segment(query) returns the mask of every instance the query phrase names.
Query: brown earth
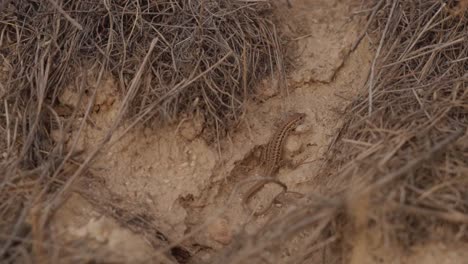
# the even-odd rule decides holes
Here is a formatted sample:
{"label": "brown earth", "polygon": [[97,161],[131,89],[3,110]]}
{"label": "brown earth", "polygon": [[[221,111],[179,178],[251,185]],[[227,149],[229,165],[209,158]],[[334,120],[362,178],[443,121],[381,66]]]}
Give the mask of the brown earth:
{"label": "brown earth", "polygon": [[[292,191],[303,193],[310,191],[326,191],[312,181],[323,164],[322,156],[343,120],[343,109],[364,88],[373,56],[372,46],[368,38],[364,38],[354,52],[349,51],[363,29],[363,19],[351,14],[361,8],[360,1],[318,0],[291,0],[292,9],[285,2],[278,3],[278,17],[284,34],[294,36],[288,50],[296,59],[292,63],[296,66],[287,75],[288,92],[279,93],[274,76],[259,85],[258,100],[250,102],[242,123],[217,143],[208,144],[202,137],[204,122],[200,116],[188,116],[177,123],[164,127],[148,124],[133,129],[103,151],[87,177],[77,185],[77,192],[71,196],[55,216],[52,226],[64,241],[86,240],[88,248],[108,252],[110,258],[117,260],[146,262],[154,253],[153,246],[163,246],[170,242],[182,241],[181,245],[195,256],[194,262],[207,262],[217,250],[229,245],[234,235],[244,229],[250,234],[267,222],[270,216],[279,214],[294,203],[297,197],[287,194],[282,204],[276,206],[264,216],[252,217],[242,208],[241,196],[252,183],[247,181],[259,173],[256,167],[258,162],[253,152],[256,146],[266,143],[279,121],[289,112],[302,112],[308,114],[300,134],[291,136],[286,145],[287,153],[293,160],[303,161],[303,165],[293,169],[285,167],[280,169],[277,177]],[[425,246],[418,246],[411,255],[403,255],[397,250],[378,250],[368,255],[368,263],[412,263],[415,259],[428,263],[461,263],[466,257],[462,245],[450,246],[439,243],[429,243]],[[120,101],[115,83],[110,78],[104,87],[100,87],[95,110],[78,143],[81,149],[92,149],[103,136],[118,111]],[[251,205],[263,206],[280,191],[279,187],[269,184],[255,196]],[[302,242],[298,239],[289,244],[283,255],[282,263],[288,263],[288,257],[298,253],[295,244]],[[73,105],[77,96],[70,91],[61,96],[61,103]],[[185,235],[198,229],[204,230],[189,237]],[[113,137],[121,135],[125,128],[121,128]],[[162,236],[155,240],[154,231]]]}

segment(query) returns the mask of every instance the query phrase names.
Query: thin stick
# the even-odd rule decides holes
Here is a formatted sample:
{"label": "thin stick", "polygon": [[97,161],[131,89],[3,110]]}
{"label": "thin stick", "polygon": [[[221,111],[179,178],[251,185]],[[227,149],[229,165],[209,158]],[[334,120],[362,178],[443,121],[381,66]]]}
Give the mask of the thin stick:
{"label": "thin stick", "polygon": [[357,39],[353,45],[350,50],[351,52],[355,50],[362,40],[367,33],[367,31],[370,25],[374,19],[376,14],[380,9],[381,5],[386,1],[384,0],[380,0],[372,10],[372,13],[365,26],[363,31]]}
{"label": "thin stick", "polygon": [[54,8],[60,13],[74,26],[81,31],[83,30],[83,28],[81,24],[80,24],[74,19],[66,12],[53,0],[46,0],[50,3],[51,3]]}
{"label": "thin stick", "polygon": [[368,94],[369,92],[368,99],[369,103],[368,108],[368,113],[369,117],[372,114],[374,85],[374,80],[375,70],[377,59],[378,59],[385,40],[388,29],[392,21],[391,20],[397,1],[393,0],[393,4],[384,30],[381,37],[380,43],[377,50],[375,55],[371,66],[371,70],[369,80]]}
{"label": "thin stick", "polygon": [[397,170],[384,176],[369,187],[367,190],[368,191],[383,187],[388,183],[401,176],[407,173],[419,165],[424,161],[428,160],[448,145],[454,142],[463,135],[464,135],[465,131],[464,129],[460,129],[437,144],[429,150],[423,153],[422,153],[420,157],[415,159],[408,163],[404,166]]}
{"label": "thin stick", "polygon": [[459,223],[468,224],[468,215],[461,212],[455,211],[451,211],[445,212],[428,209],[427,209],[420,207],[408,205],[403,205],[395,203],[392,203],[394,207],[401,210],[412,214],[416,214],[430,217],[434,217],[445,220],[446,221],[454,223]]}

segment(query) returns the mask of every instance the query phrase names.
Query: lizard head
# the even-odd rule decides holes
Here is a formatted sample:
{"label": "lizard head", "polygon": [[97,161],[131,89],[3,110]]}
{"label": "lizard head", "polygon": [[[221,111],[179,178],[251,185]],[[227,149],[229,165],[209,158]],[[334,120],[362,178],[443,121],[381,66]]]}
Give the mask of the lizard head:
{"label": "lizard head", "polygon": [[297,125],[304,123],[305,117],[306,119],[306,114],[304,113],[295,113],[292,115],[292,119],[296,120],[296,124],[299,124]]}

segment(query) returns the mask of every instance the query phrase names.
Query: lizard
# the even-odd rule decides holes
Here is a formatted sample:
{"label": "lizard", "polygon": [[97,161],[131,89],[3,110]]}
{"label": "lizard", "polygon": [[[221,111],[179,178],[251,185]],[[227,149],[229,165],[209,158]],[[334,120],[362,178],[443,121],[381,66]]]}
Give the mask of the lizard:
{"label": "lizard", "polygon": [[[274,175],[281,166],[283,162],[282,158],[284,145],[289,134],[298,126],[304,122],[306,115],[303,113],[295,113],[286,119],[284,123],[280,125],[278,130],[273,134],[269,142],[263,148],[261,159],[264,166],[263,172],[265,177],[270,177],[269,179],[265,179],[257,183],[250,188],[243,197],[243,205],[246,210],[250,211],[248,204],[253,195],[260,191],[263,186],[269,182],[273,182],[281,186],[285,190],[287,190],[287,186],[283,183],[273,178]],[[259,212],[254,213],[255,216],[261,215],[270,209],[271,205]]]}

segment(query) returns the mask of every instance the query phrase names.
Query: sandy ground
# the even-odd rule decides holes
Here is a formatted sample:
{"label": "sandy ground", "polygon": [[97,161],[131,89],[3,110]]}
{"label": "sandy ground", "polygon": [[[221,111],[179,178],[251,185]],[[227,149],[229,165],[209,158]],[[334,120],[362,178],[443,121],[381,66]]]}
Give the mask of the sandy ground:
{"label": "sandy ground", "polygon": [[[242,195],[253,182],[246,181],[258,175],[255,148],[267,142],[278,123],[289,112],[300,112],[308,114],[299,134],[290,137],[286,145],[287,155],[293,160],[305,163],[294,169],[286,167],[280,169],[277,177],[295,192],[321,191],[321,186],[313,184],[314,177],[323,164],[322,157],[340,124],[345,106],[363,89],[369,70],[373,54],[369,40],[364,38],[355,51],[350,53],[350,48],[363,28],[363,21],[350,15],[359,7],[360,1],[320,0],[291,0],[292,8],[288,8],[285,2],[279,3],[278,16],[282,27],[281,31],[296,38],[289,46],[291,54],[295,54],[294,67],[288,74],[288,92],[279,93],[276,79],[269,78],[259,85],[258,102],[251,102],[242,123],[217,144],[207,144],[202,135],[205,121],[199,116],[188,116],[177,123],[164,127],[149,124],[134,128],[119,141],[103,151],[88,176],[78,184],[77,189],[55,216],[53,227],[57,234],[68,243],[82,239],[91,250],[99,250],[120,261],[146,261],[154,251],[153,247],[177,241],[201,225],[205,228],[183,242],[181,251],[174,254],[184,255],[184,249],[195,255],[195,262],[206,262],[218,250],[229,244],[235,234],[245,227],[248,232],[253,232],[264,224],[270,216],[279,214],[286,208],[294,204],[294,195],[285,197],[284,202],[260,217],[253,217],[244,210],[241,203]],[[117,112],[120,103],[115,83],[110,78],[100,89],[93,114],[78,143],[80,148],[93,149],[106,132]],[[461,257],[461,252],[444,250],[444,245],[430,244],[431,254],[440,255],[437,259],[425,254],[424,248],[415,250],[413,255],[396,258],[381,257],[380,263],[410,263],[416,259],[447,261],[446,254],[454,258]],[[254,197],[251,206],[264,206],[280,189],[270,183]],[[63,104],[72,104],[78,96],[70,91],[60,97]],[[286,250],[282,263],[288,263],[288,257],[295,253],[295,240]],[[369,255],[369,263],[379,262]]]}

